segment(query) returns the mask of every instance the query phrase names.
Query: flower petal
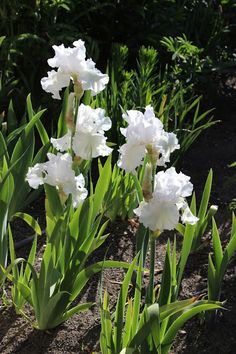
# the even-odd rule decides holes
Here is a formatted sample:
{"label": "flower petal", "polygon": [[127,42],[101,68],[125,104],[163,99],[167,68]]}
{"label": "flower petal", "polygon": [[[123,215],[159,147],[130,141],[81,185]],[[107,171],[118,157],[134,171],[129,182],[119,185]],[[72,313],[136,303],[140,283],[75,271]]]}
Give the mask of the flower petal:
{"label": "flower petal", "polygon": [[184,209],[183,214],[182,213],[181,219],[183,223],[193,225],[197,223],[199,219],[199,218],[193,215],[188,205],[186,205]]}
{"label": "flower petal", "polygon": [[47,183],[53,186],[61,187],[63,190],[63,186],[70,181],[74,179],[75,175],[74,171],[72,169],[72,160],[71,155],[67,153],[63,154],[59,153],[56,155],[49,153],[47,155],[49,160],[44,164],[44,168],[46,173],[46,175],[44,179],[44,183]]}
{"label": "flower petal", "polygon": [[88,194],[88,192],[86,188],[84,187],[85,183],[85,182],[84,178],[82,174],[80,174],[72,180],[66,184],[65,184],[63,189],[65,194],[67,195],[71,194],[72,195],[73,207],[76,208],[85,200]]}
{"label": "flower petal", "polygon": [[154,198],[147,203],[145,202],[141,202],[138,208],[134,210],[135,214],[139,217],[140,222],[146,227],[150,228],[150,230],[154,231],[158,230],[161,231],[166,230],[170,230],[174,229],[177,224],[179,220],[179,213],[178,209],[176,205],[170,202],[162,201],[158,200]]}
{"label": "flower petal", "polygon": [[51,138],[50,140],[53,146],[59,151],[63,152],[68,150],[71,146],[71,132],[69,132],[62,137],[57,139]]}
{"label": "flower petal", "polygon": [[61,99],[59,92],[61,89],[68,86],[70,81],[70,76],[58,70],[59,71],[52,70],[47,73],[49,77],[45,77],[41,79],[41,85],[44,91],[49,92],[47,93],[52,93],[52,97],[55,99]]}
{"label": "flower petal", "polygon": [[44,169],[44,165],[42,164],[37,163],[34,167],[30,167],[28,170],[26,177],[26,181],[29,183],[30,187],[35,188],[33,189],[38,189],[39,185],[40,185],[44,184],[43,175]]}
{"label": "flower petal", "polygon": [[120,154],[119,161],[118,159],[117,165],[121,168],[125,170],[126,172],[130,172],[135,173],[135,169],[140,165],[141,165],[145,156],[146,152],[146,150],[145,145],[134,145],[126,143],[127,144],[122,145],[119,150]]}
{"label": "flower petal", "polygon": [[186,197],[192,195],[193,186],[190,181],[190,177],[182,173],[177,173],[173,166],[165,171],[162,171],[156,174],[155,179],[155,184],[154,193],[158,198],[163,199],[163,198],[172,200],[176,203],[178,202],[180,197]]}
{"label": "flower petal", "polygon": [[76,124],[76,131],[78,132],[83,131],[81,132],[99,133],[103,134],[103,133],[111,128],[111,121],[109,117],[105,116],[105,110],[100,108],[98,108],[94,109],[87,105],[82,104],[79,106]]}
{"label": "flower petal", "polygon": [[93,134],[81,132],[76,132],[73,139],[72,147],[76,155],[86,160],[100,156],[108,156],[112,151],[112,149],[107,146],[106,143],[106,138],[104,135],[100,134]]}
{"label": "flower petal", "polygon": [[81,66],[79,71],[78,69],[78,77],[82,84],[83,91],[84,90],[91,90],[92,97],[93,96],[94,96],[103,90],[108,83],[109,81],[109,76],[106,74],[102,74],[96,67],[95,69],[95,64],[91,59],[87,59],[86,61],[81,62]]}
{"label": "flower petal", "polygon": [[156,144],[156,148],[159,149],[159,150],[161,154],[161,157],[158,162],[157,160],[157,165],[161,166],[165,166],[166,161],[167,162],[170,162],[170,154],[175,151],[175,150],[180,148],[180,145],[178,144],[178,140],[175,133],[168,133],[163,131],[163,132],[160,136]]}
{"label": "flower petal", "polygon": [[84,43],[82,40],[78,40],[73,43],[75,47],[69,47],[67,48],[62,44],[58,46],[54,45],[53,48],[55,52],[55,56],[53,58],[49,59],[48,58],[48,63],[51,67],[55,67],[60,68],[66,73],[70,73],[75,72],[77,71],[78,63],[85,60],[86,53],[86,49],[85,48]]}

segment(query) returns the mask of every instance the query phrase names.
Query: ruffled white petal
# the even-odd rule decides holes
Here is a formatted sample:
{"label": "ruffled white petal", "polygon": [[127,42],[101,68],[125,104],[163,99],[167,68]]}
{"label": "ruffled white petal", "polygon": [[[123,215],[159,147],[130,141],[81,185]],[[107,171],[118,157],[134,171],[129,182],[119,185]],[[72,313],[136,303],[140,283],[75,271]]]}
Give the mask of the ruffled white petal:
{"label": "ruffled white petal", "polygon": [[63,152],[68,150],[71,146],[71,132],[69,132],[62,137],[57,139],[51,138],[50,140],[53,146],[59,151]]}
{"label": "ruffled white petal", "polygon": [[56,155],[49,153],[47,155],[49,160],[44,164],[44,168],[46,173],[46,175],[44,179],[44,183],[47,183],[53,186],[63,187],[63,185],[69,181],[74,179],[75,175],[74,171],[72,169],[72,160],[71,155],[67,153],[63,154],[59,153]]}
{"label": "ruffled white petal", "polygon": [[178,209],[181,209],[182,213],[181,218],[182,222],[186,224],[190,224],[192,225],[196,224],[199,219],[198,217],[194,216],[189,207],[188,204],[184,198],[180,198],[178,203],[177,204]]}
{"label": "ruffled white petal", "polygon": [[158,230],[161,231],[166,230],[170,230],[174,229],[179,219],[179,213],[178,209],[176,205],[167,201],[160,201],[154,198],[147,203],[143,201],[138,208],[134,210],[135,214],[139,217],[140,222],[146,227],[150,228],[150,230],[154,231]]}
{"label": "ruffled white petal", "polygon": [[37,163],[34,167],[30,167],[28,170],[26,177],[26,181],[28,182],[31,188],[38,189],[39,185],[41,185],[44,183],[43,179],[43,175],[44,169],[42,164]]}
{"label": "ruffled white petal", "polygon": [[73,207],[76,208],[85,200],[88,194],[88,192],[86,188],[84,187],[85,185],[85,181],[82,173],[73,179],[70,183],[65,184],[63,190],[66,195],[67,195],[71,194],[72,196]]}
{"label": "ruffled white petal", "polygon": [[135,125],[143,119],[143,113],[137,110],[128,110],[127,113],[125,111],[122,115],[123,119],[130,125]]}
{"label": "ruffled white petal", "polygon": [[100,156],[108,156],[112,151],[112,149],[107,146],[106,143],[106,138],[104,135],[96,133],[92,134],[83,132],[84,131],[80,131],[75,133],[73,140],[72,147],[76,155],[86,160]]}
{"label": "ruffled white petal", "polygon": [[69,47],[67,48],[62,44],[58,46],[54,45],[53,48],[55,52],[55,56],[53,58],[49,59],[48,60],[48,64],[53,68],[57,67],[67,73],[71,73],[77,70],[78,63],[85,60],[86,52],[85,45],[84,47],[84,42],[80,40],[73,42],[74,46],[73,48]]}
{"label": "ruffled white petal", "polygon": [[154,193],[157,197],[164,198],[162,197],[168,198],[172,198],[170,199],[174,200],[177,204],[179,197],[187,197],[192,194],[193,186],[190,181],[190,177],[186,175],[181,172],[178,174],[173,166],[165,171],[162,171],[156,174],[155,181],[155,188]]}
{"label": "ruffled white petal", "polygon": [[168,162],[170,162],[170,154],[175,151],[175,150],[180,148],[180,145],[178,144],[178,140],[175,134],[173,133],[168,133],[163,131],[163,132],[160,136],[157,142],[156,147],[160,152],[161,154],[161,158],[157,161],[157,165],[162,166],[166,166],[164,165]]}
{"label": "ruffled white petal", "polygon": [[90,59],[86,59],[88,60],[82,62],[81,65],[81,69],[78,73],[78,77],[80,82],[81,80],[83,90],[91,90],[92,97],[96,95],[103,90],[108,83],[109,81],[109,77],[107,74],[103,74],[95,67],[95,63]]}
{"label": "ruffled white petal", "polygon": [[53,98],[56,99],[61,99],[59,92],[61,89],[68,86],[70,81],[70,76],[66,73],[63,72],[59,70],[57,71],[53,70],[47,73],[49,77],[45,77],[41,79],[41,85],[44,91],[48,92],[46,93],[51,93]]}
{"label": "ruffled white petal", "polygon": [[198,217],[194,216],[189,207],[187,206],[184,210],[182,215],[181,218],[181,219],[183,223],[193,225],[197,223],[199,219]]}
{"label": "ruffled white petal", "polygon": [[87,105],[82,104],[79,106],[78,113],[76,123],[76,131],[80,131],[94,133],[99,133],[103,134],[103,133],[111,128],[111,121],[109,117],[105,116],[105,110],[100,108],[98,108],[94,109]]}
{"label": "ruffled white petal", "polygon": [[127,143],[123,145],[122,145],[119,150],[120,154],[119,159],[117,163],[119,167],[123,169],[127,172],[129,173],[130,172],[135,173],[135,171],[136,167],[142,164],[146,153],[146,150],[145,145],[134,145]]}

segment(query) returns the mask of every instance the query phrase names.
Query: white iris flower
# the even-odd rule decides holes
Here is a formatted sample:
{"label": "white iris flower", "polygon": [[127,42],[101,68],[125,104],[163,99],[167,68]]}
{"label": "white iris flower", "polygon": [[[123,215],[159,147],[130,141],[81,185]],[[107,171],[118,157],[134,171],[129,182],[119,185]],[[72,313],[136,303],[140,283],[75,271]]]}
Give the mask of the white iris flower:
{"label": "white iris flower", "polygon": [[174,167],[171,168],[156,174],[153,195],[149,202],[141,202],[138,208],[134,210],[135,214],[139,217],[140,222],[146,227],[153,231],[159,230],[160,231],[174,229],[179,221],[180,213],[181,210],[181,222],[193,225],[198,221],[198,218],[194,216],[190,210],[185,198],[192,194],[193,186],[190,181],[190,177],[182,173],[177,173]]}
{"label": "white iris flower", "polygon": [[88,160],[100,156],[108,156],[113,150],[107,146],[106,143],[107,138],[104,136],[104,132],[111,128],[111,122],[110,118],[105,116],[105,110],[100,108],[94,109],[89,106],[82,104],[79,106],[78,113],[76,122],[75,133],[73,137],[69,131],[64,137],[57,139],[51,138],[51,142],[56,149],[60,151],[66,151],[71,145],[71,138],[72,140],[72,147],[75,154],[83,159]]}
{"label": "white iris flower", "polygon": [[52,68],[58,68],[58,71],[53,70],[48,72],[48,77],[42,78],[41,83],[43,90],[53,95],[52,97],[56,99],[61,99],[59,91],[63,88],[68,86],[71,79],[73,80],[74,84],[79,83],[83,91],[86,90],[90,90],[93,96],[102,91],[105,87],[109,80],[108,75],[102,73],[95,67],[95,63],[90,59],[86,59],[86,50],[82,39],[77,41],[73,42],[74,47],[69,47],[67,48],[62,44],[58,46],[54,45],[53,48],[55,52],[55,56],[47,61]]}
{"label": "white iris flower", "polygon": [[47,163],[37,164],[33,168],[29,168],[26,178],[29,184],[32,188],[37,189],[41,185],[45,183],[54,186],[58,189],[59,193],[64,194],[67,198],[71,193],[72,197],[73,205],[75,208],[79,206],[87,196],[88,193],[85,187],[85,181],[83,175],[75,176],[75,172],[72,168],[72,158],[68,153],[64,154],[59,153],[56,155],[49,153],[47,154],[49,161],[45,162]]}
{"label": "white iris flower", "polygon": [[135,173],[135,169],[142,163],[146,154],[151,155],[157,165],[165,166],[165,162],[169,162],[170,155],[172,152],[180,147],[176,135],[173,133],[169,133],[164,131],[162,122],[157,118],[156,118],[152,107],[147,105],[144,114],[137,110],[131,110],[127,111],[127,114],[123,114],[123,118],[128,122],[128,128],[121,128],[121,132],[126,138],[126,143],[119,148],[120,155],[118,163],[118,166],[126,170],[126,172],[130,172]]}

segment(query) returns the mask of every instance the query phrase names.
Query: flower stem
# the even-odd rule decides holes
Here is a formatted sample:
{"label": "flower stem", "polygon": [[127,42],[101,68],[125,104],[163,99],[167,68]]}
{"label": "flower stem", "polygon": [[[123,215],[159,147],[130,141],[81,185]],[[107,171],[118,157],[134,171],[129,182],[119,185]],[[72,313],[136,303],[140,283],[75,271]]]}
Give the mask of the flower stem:
{"label": "flower stem", "polygon": [[73,151],[72,144],[73,138],[75,134],[76,126],[76,124],[78,112],[79,107],[80,99],[77,99],[79,98],[75,96],[74,101],[74,107],[73,122],[74,128],[72,132],[71,141],[71,155],[73,160],[75,156],[75,155]]}
{"label": "flower stem", "polygon": [[154,281],[155,265],[156,244],[156,239],[150,235],[150,270],[149,285],[147,291],[146,303],[148,304],[152,304],[153,302]]}
{"label": "flower stem", "polygon": [[[150,270],[149,285],[147,290],[147,294],[146,301],[148,304],[152,304],[154,299],[153,300],[154,284],[155,262],[156,250],[156,238],[153,232],[149,230],[149,235],[150,255]],[[152,193],[154,190],[154,188],[156,168],[155,164],[152,164],[152,182],[151,180],[152,186]]]}
{"label": "flower stem", "polygon": [[155,184],[155,179],[156,171],[156,167],[153,163],[152,168],[152,192],[154,192]]}
{"label": "flower stem", "polygon": [[78,112],[78,111],[80,100],[79,98],[75,97],[75,104],[74,119],[74,123],[76,127],[76,123]]}

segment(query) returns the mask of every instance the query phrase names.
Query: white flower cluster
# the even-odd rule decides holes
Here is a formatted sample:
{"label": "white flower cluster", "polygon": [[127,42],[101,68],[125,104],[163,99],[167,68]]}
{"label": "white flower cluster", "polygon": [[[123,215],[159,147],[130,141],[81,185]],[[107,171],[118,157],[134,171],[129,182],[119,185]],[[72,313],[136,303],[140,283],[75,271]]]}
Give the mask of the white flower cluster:
{"label": "white flower cluster", "polygon": [[[179,221],[181,210],[181,219],[183,223],[195,224],[198,219],[191,212],[185,199],[192,194],[193,186],[189,177],[181,173],[177,173],[173,167],[165,171],[156,174],[154,184],[154,192],[149,191],[152,178],[150,172],[145,174],[148,181],[144,180],[144,195],[148,196],[147,200],[140,203],[139,207],[134,211],[143,225],[153,231],[157,231],[170,230],[174,229]],[[159,166],[165,166],[170,160],[170,154],[175,150],[180,148],[177,137],[174,133],[169,133],[164,130],[162,122],[155,116],[153,108],[147,105],[144,114],[137,110],[131,110],[122,115],[128,124],[128,128],[121,128],[121,132],[126,138],[126,143],[120,147],[120,155],[118,165],[128,172],[136,173],[136,168],[142,164],[146,155],[148,155],[152,168]],[[150,168],[150,164],[146,164],[146,169]]]}
{"label": "white flower cluster", "polygon": [[86,59],[86,49],[82,40],[78,40],[73,43],[74,47],[65,48],[63,44],[58,46],[54,45],[53,48],[55,52],[55,56],[47,61],[52,68],[58,68],[58,71],[53,70],[49,71],[47,77],[42,78],[41,83],[42,87],[46,92],[51,93],[53,98],[57,99],[61,99],[59,91],[63,88],[69,86],[70,80],[72,80],[76,85],[78,81],[81,86],[82,90],[91,90],[92,95],[96,95],[104,89],[109,80],[108,75],[102,73],[95,67],[95,63],[90,59]]}
{"label": "white flower cluster", "polygon": [[67,134],[58,139],[51,138],[52,145],[60,152],[66,152],[65,154],[57,153],[57,155],[48,153],[48,161],[46,163],[38,164],[28,170],[26,179],[31,187],[36,189],[41,185],[45,183],[56,187],[59,192],[60,197],[64,200],[71,194],[74,208],[76,208],[87,196],[88,192],[85,187],[85,183],[83,175],[76,176],[73,167],[72,155],[67,152],[71,148],[77,157],[87,160],[100,156],[107,156],[113,150],[106,145],[106,139],[104,132],[111,128],[111,122],[110,118],[105,116],[105,110],[99,108],[93,109],[89,106],[81,104],[78,109],[77,116],[74,117],[75,112],[74,105],[75,96],[79,100],[85,90],[90,90],[93,96],[104,89],[109,80],[108,75],[102,73],[95,67],[95,63],[90,59],[86,59],[86,49],[82,40],[78,40],[73,43],[74,47],[70,48],[65,48],[63,44],[59,46],[52,46],[55,52],[55,56],[47,61],[52,68],[57,68],[57,71],[53,70],[48,73],[48,77],[42,78],[41,83],[43,89],[47,92],[52,93],[53,98],[60,99],[60,95],[59,91],[63,88],[69,86],[71,79],[74,85],[74,91],[69,95],[66,119],[69,129]]}
{"label": "white flower cluster", "polygon": [[60,151],[65,151],[72,146],[72,148],[75,154],[83,159],[88,160],[100,156],[105,156],[109,155],[113,150],[106,145],[106,138],[103,133],[111,128],[111,122],[110,118],[105,116],[105,110],[100,108],[93,109],[89,106],[82,104],[79,106],[76,124],[74,137],[69,131],[64,137],[57,139],[51,138],[51,142],[56,149]]}
{"label": "white flower cluster", "polygon": [[185,199],[184,198],[189,196],[192,194],[193,186],[190,181],[190,177],[182,173],[176,173],[174,166],[164,171],[162,171],[156,174],[155,179],[153,195],[149,202],[142,201],[138,208],[134,210],[140,221],[144,226],[149,228],[153,231],[159,230],[160,231],[174,229],[179,221],[179,211],[182,211],[181,219],[183,223],[194,224],[198,221],[198,218],[194,216],[191,212]]}
{"label": "white flower cluster", "polygon": [[75,208],[79,206],[87,196],[88,193],[85,187],[85,182],[84,178],[82,174],[75,176],[75,172],[72,168],[72,160],[71,155],[67,153],[63,154],[59,153],[56,155],[49,153],[47,154],[49,162],[37,164],[35,166],[29,169],[27,174],[26,179],[31,187],[37,190],[39,186],[45,183],[56,187],[61,195],[65,195],[67,198],[71,193],[72,197],[73,205]]}
{"label": "white flower cluster", "polygon": [[156,118],[152,107],[147,105],[144,114],[137,110],[129,110],[127,114],[123,114],[123,118],[128,122],[128,128],[121,128],[121,132],[126,138],[126,143],[120,147],[120,157],[118,163],[119,166],[129,172],[135,173],[135,169],[143,163],[144,158],[147,153],[152,156],[156,163],[156,165],[165,166],[165,163],[170,161],[170,155],[172,152],[180,147],[176,135],[173,133],[169,133],[164,131],[162,122],[157,118]]}
{"label": "white flower cluster", "polygon": [[[58,69],[48,72],[48,76],[41,80],[42,87],[45,91],[53,94],[53,98],[60,99],[59,91],[73,80],[74,92],[70,94],[69,99],[68,133],[59,139],[51,138],[51,143],[58,151],[63,152],[72,149],[77,157],[87,160],[100,156],[107,156],[113,150],[106,145],[105,131],[111,128],[111,119],[105,116],[105,111],[100,108],[94,109],[81,103],[78,109],[77,117],[74,117],[74,97],[80,98],[84,90],[91,90],[92,95],[95,95],[104,89],[109,80],[108,76],[95,69],[95,63],[90,59],[86,59],[86,50],[83,41],[79,40],[73,43],[74,47],[66,49],[63,44],[59,46],[53,46],[56,55],[47,61],[50,66]],[[155,115],[152,106],[147,106],[144,113],[137,110],[130,110],[122,115],[128,124],[127,128],[121,128],[121,133],[126,137],[126,143],[119,148],[120,156],[118,162],[118,166],[129,172],[135,173],[137,167],[142,164],[147,154],[152,167],[165,166],[170,160],[170,153],[180,148],[176,135],[165,131],[162,122]],[[193,187],[188,176],[181,173],[177,174],[173,167],[163,172],[156,173],[154,192],[147,190],[148,200],[142,202],[135,211],[142,223],[153,231],[172,230],[178,222],[181,210],[181,220],[185,223],[195,224],[198,220],[191,212],[185,199],[192,194]],[[73,206],[77,207],[87,196],[83,175],[76,176],[72,166],[72,158],[69,153],[53,155],[49,153],[48,157],[49,161],[43,164],[37,164],[28,171],[26,178],[31,187],[36,189],[42,184],[46,183],[56,187],[61,195],[65,197],[72,193]],[[151,176],[147,184],[148,190],[151,180]]]}

